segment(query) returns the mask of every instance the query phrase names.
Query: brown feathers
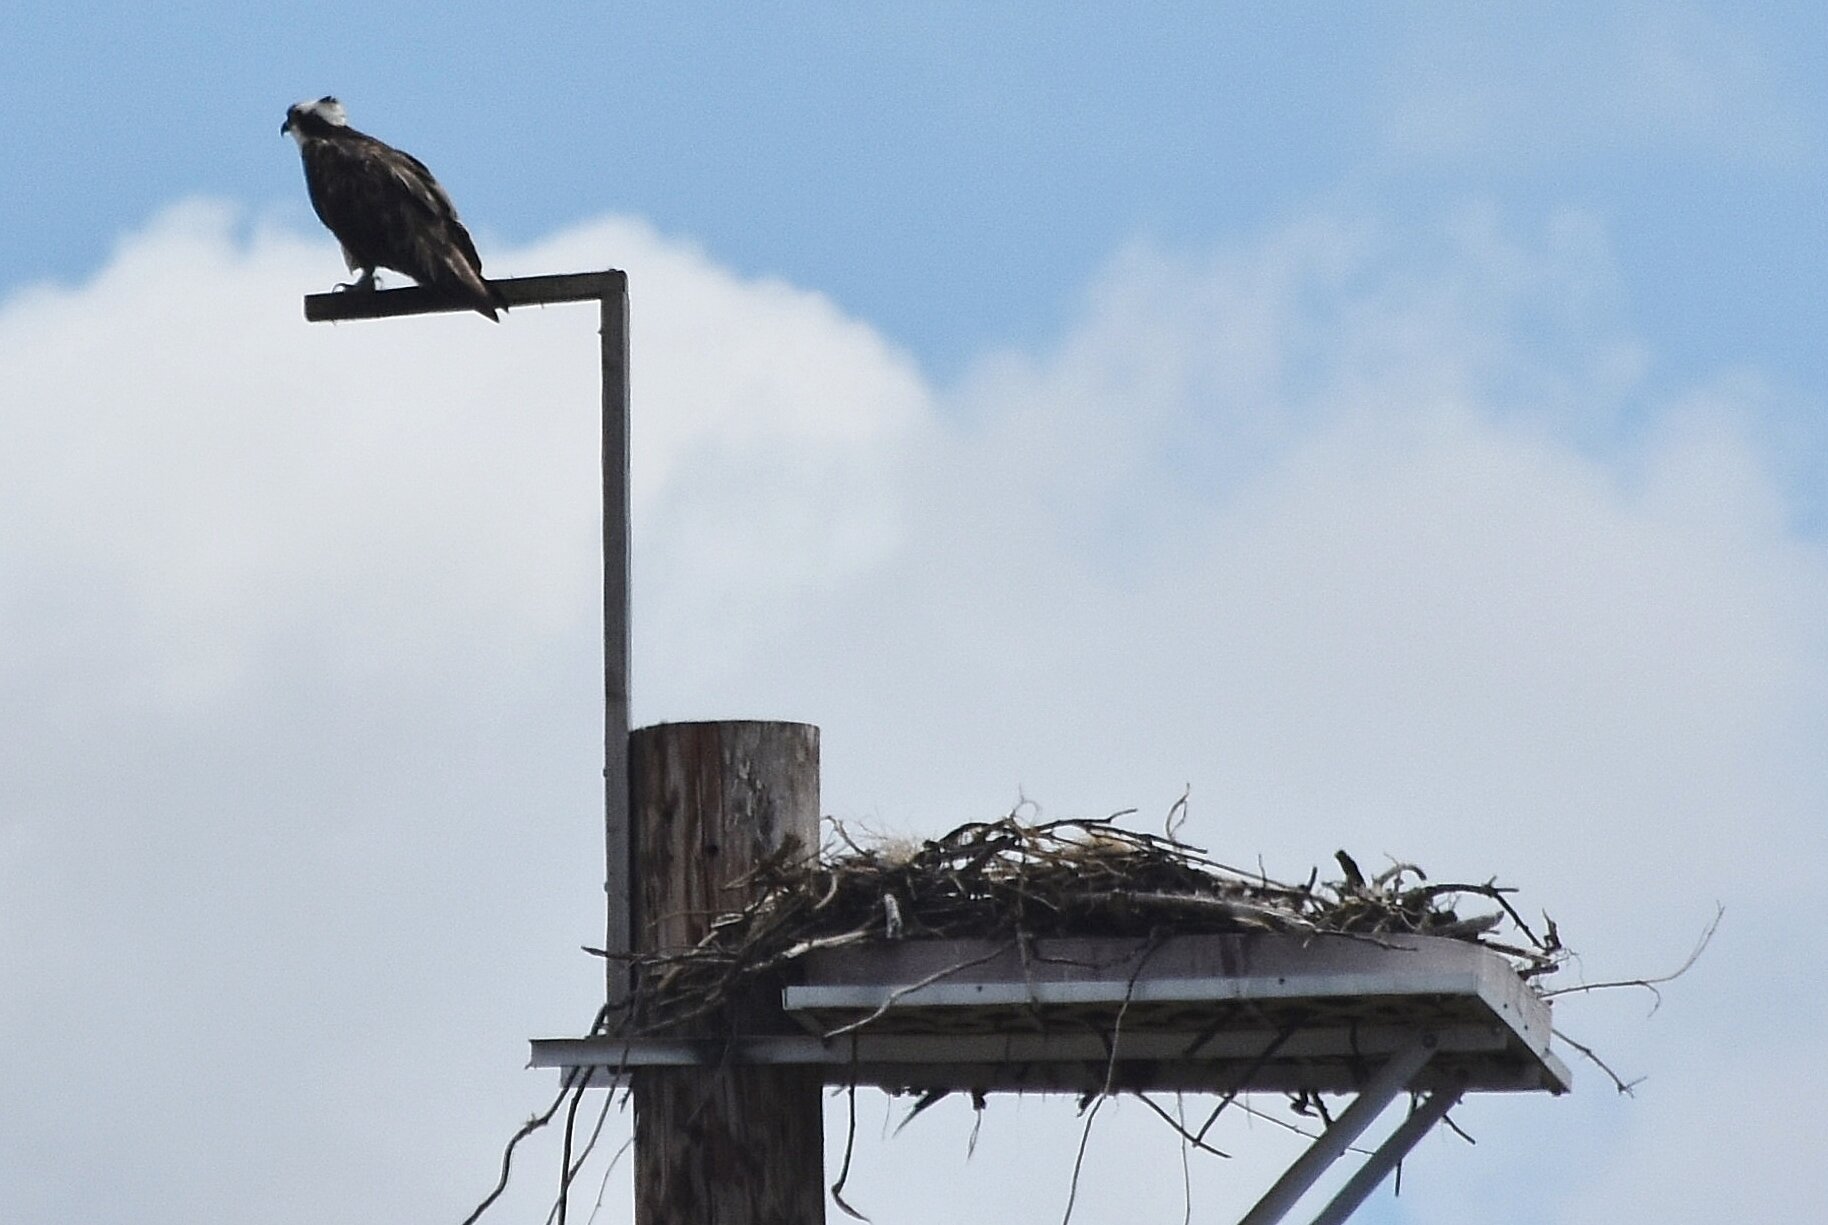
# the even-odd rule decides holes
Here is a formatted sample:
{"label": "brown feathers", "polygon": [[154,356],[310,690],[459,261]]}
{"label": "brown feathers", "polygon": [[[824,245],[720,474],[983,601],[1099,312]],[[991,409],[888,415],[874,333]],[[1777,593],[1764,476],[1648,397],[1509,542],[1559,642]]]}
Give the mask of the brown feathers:
{"label": "brown feathers", "polygon": [[341,123],[341,107],[330,98],[292,108],[285,128],[298,138],[310,198],[317,215],[341,243],[349,270],[362,273],[360,287],[371,287],[375,270],[382,267],[411,276],[418,284],[445,290],[493,320],[505,305],[497,291],[483,279],[480,258],[447,193],[418,159]]}

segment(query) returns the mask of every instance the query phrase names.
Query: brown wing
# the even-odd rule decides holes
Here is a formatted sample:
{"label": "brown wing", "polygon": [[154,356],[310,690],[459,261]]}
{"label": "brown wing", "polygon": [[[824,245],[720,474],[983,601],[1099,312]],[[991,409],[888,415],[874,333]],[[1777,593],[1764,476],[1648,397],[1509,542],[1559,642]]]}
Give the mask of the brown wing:
{"label": "brown wing", "polygon": [[346,129],[334,136],[310,140],[302,150],[310,197],[318,216],[343,245],[352,262],[363,269],[386,268],[406,274],[423,285],[445,288],[471,301],[479,311],[493,318],[500,299],[481,277],[481,261],[445,190],[418,159],[366,135]]}

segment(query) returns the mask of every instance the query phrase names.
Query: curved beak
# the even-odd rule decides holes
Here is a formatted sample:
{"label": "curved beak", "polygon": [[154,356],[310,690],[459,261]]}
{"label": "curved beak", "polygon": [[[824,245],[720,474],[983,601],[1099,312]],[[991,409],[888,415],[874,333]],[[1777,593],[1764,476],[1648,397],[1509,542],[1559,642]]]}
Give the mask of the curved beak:
{"label": "curved beak", "polygon": [[289,133],[292,127],[292,121],[289,115],[279,129],[280,134],[284,135]]}

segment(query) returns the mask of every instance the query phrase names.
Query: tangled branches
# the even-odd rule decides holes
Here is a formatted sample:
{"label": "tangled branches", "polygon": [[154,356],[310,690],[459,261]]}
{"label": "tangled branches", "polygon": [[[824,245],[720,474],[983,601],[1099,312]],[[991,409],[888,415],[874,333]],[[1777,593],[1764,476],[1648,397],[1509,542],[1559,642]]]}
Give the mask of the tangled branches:
{"label": "tangled branches", "polygon": [[[793,848],[761,864],[740,883],[753,900],[716,918],[697,946],[634,956],[635,989],[629,1009],[604,1018],[597,1031],[631,1035],[672,1031],[721,1012],[813,951],[886,940],[962,938],[1026,941],[1064,936],[1134,937],[1267,931],[1361,935],[1428,935],[1472,941],[1504,954],[1526,980],[1554,971],[1566,956],[1556,926],[1546,918],[1540,933],[1523,919],[1499,884],[1431,883],[1419,867],[1401,862],[1369,876],[1343,851],[1338,854],[1341,878],[1290,884],[1222,865],[1179,839],[1120,828],[1114,819],[1026,823],[1012,815],[997,821],[969,823],[920,844],[862,845],[839,824],[819,856]],[[1484,900],[1496,908],[1474,914],[1460,913],[1468,900]]]}

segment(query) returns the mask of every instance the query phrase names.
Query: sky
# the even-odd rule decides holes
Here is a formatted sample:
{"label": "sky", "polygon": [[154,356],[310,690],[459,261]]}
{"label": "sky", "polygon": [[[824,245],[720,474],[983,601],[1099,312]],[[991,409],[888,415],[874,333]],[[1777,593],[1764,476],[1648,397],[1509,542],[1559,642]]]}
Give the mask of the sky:
{"label": "sky", "polygon": [[[298,299],[346,277],[278,127],[289,102],[335,92],[356,125],[420,155],[458,200],[493,276],[626,268],[633,288],[635,720],[778,717],[821,725],[824,811],[867,829],[926,835],[1030,801],[1049,817],[1135,812],[1152,829],[1185,791],[1190,841],[1297,879],[1340,849],[1513,884],[1580,952],[1563,985],[1673,970],[1722,906],[1713,944],[1657,1001],[1631,990],[1562,997],[1556,1023],[1640,1085],[1626,1098],[1573,1052],[1574,1095],[1479,1097],[1425,1143],[1359,1218],[1373,1223],[1805,1220],[1828,1216],[1828,1183],[1799,1118],[1828,1077],[1812,900],[1828,849],[1828,362],[1819,343],[1828,246],[1828,20],[1816,6],[1077,5],[478,6],[140,6],[9,4],[0,23],[0,909],[0,1218],[10,1221],[459,1221],[493,1184],[502,1142],[556,1087],[524,1064],[527,1038],[578,1033],[600,992],[601,820],[594,320],[584,308],[307,326]],[[866,1094],[847,1199],[878,1222],[1060,1221],[1081,1126],[1069,1100],[997,1098],[969,1159],[970,1109],[944,1102],[890,1137],[907,1105]],[[1181,1147],[1138,1102],[1098,1116],[1072,1220],[1183,1220]],[[1240,1117],[1188,1174],[1197,1219],[1235,1219],[1300,1148],[1272,1124]],[[495,1220],[543,1220],[559,1152],[550,1133],[532,1139]],[[587,1208],[628,1120],[613,1110],[580,1194]],[[599,1221],[627,1220],[626,1160],[611,1173]]]}

